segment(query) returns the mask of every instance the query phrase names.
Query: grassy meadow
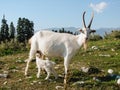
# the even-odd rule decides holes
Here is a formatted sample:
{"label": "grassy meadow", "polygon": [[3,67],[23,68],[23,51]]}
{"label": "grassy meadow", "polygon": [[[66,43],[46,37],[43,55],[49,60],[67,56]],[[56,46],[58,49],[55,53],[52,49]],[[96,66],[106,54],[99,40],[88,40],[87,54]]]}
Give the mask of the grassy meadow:
{"label": "grassy meadow", "polygon": [[[111,39],[107,40],[103,39],[105,40],[93,41],[89,41],[88,44],[88,48],[86,52],[81,48],[76,55],[72,58],[70,66],[70,73],[68,83],[68,90],[120,90],[120,86],[117,85],[116,80],[100,81],[93,80],[93,77],[103,77],[107,75],[108,73],[107,74],[108,69],[113,69],[115,74],[120,75],[120,39]],[[25,59],[27,59],[29,51],[27,50],[22,52],[16,53],[12,53],[9,55],[4,55],[0,57],[0,74],[6,73],[8,74],[8,78],[0,77],[0,90],[56,90],[56,86],[63,86],[64,72],[63,59],[59,58],[58,59],[54,58],[52,60],[56,62],[56,71],[59,76],[59,77],[56,81],[53,76],[54,75],[51,75],[50,80],[45,80],[43,79],[47,76],[46,75],[44,72],[42,73],[40,78],[39,79],[37,78],[36,77],[37,70],[35,61],[33,61],[30,63],[29,72],[28,70],[29,76],[24,76],[24,71],[26,64]],[[95,67],[102,71],[103,72],[95,73],[85,73],[81,71],[81,67]],[[97,49],[93,49],[90,47],[95,46],[97,47]],[[85,82],[81,84],[76,82]],[[61,88],[58,90],[62,90]]]}

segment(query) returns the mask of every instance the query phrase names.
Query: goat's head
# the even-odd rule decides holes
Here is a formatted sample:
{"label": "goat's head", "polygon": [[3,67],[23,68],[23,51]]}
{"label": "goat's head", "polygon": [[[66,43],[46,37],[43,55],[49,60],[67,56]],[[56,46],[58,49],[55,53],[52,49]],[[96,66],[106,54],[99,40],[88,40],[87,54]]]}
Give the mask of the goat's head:
{"label": "goat's head", "polygon": [[38,49],[36,52],[36,57],[37,57],[41,58],[42,54]]}
{"label": "goat's head", "polygon": [[92,30],[91,27],[92,22],[94,17],[94,13],[92,13],[92,16],[90,22],[88,26],[86,26],[85,19],[85,15],[86,11],[85,13],[84,11],[82,19],[83,23],[83,28],[79,31],[85,34],[86,36],[86,40],[87,40],[90,34],[91,33],[96,31],[94,30]]}
{"label": "goat's head", "polygon": [[85,21],[85,17],[84,19],[85,15],[86,11],[85,13],[84,11],[82,19],[83,23],[83,28],[79,31],[85,34],[83,35],[87,36],[85,37],[85,41],[83,45],[83,46],[86,52],[87,47],[87,43],[86,43],[88,38],[89,38],[90,33],[95,32],[95,30],[93,30],[90,28],[94,17],[94,13],[92,13],[92,16],[90,22],[88,26],[86,26]]}

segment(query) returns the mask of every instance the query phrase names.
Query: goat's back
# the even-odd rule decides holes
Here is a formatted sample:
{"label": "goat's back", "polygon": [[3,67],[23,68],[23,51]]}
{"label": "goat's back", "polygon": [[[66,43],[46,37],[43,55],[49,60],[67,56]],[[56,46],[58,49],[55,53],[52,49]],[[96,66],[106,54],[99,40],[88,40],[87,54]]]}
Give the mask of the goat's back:
{"label": "goat's back", "polygon": [[32,38],[32,43],[30,44],[34,43],[32,44],[37,43],[35,44],[37,48],[37,49],[41,51],[44,55],[48,56],[63,57],[64,57],[67,52],[68,52],[68,47],[71,51],[72,53],[72,50],[75,50],[77,45],[76,37],[74,35],[63,33],[58,33],[50,31],[40,31],[36,33]]}

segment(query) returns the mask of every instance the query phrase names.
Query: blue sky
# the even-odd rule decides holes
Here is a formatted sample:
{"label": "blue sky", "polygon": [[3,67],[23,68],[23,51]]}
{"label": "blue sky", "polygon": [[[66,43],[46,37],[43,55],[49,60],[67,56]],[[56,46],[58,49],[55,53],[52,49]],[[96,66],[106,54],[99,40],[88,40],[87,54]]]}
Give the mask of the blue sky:
{"label": "blue sky", "polygon": [[88,24],[91,17],[91,14],[93,10],[94,12],[94,18],[92,26],[92,28],[97,29],[102,27],[106,27],[110,28],[112,27],[117,28],[115,27],[120,27],[120,0],[0,0],[0,20],[2,20],[4,13],[8,24],[10,24],[10,22],[13,22],[16,27],[19,16],[20,17],[24,17],[34,22],[34,26],[35,30],[38,30],[48,28],[59,27],[57,28],[68,27],[74,27],[81,28],[82,26],[82,14],[85,10],[86,11],[86,15],[85,20],[86,18],[86,24]]}

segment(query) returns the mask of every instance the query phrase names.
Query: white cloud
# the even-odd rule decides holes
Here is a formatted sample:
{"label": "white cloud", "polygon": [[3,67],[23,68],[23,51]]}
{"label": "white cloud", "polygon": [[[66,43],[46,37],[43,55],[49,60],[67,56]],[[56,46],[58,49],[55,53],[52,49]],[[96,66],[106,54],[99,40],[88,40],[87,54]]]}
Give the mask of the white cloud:
{"label": "white cloud", "polygon": [[95,4],[91,3],[90,6],[92,9],[98,13],[102,13],[105,8],[107,7],[107,3],[105,2],[101,2],[97,4]]}

